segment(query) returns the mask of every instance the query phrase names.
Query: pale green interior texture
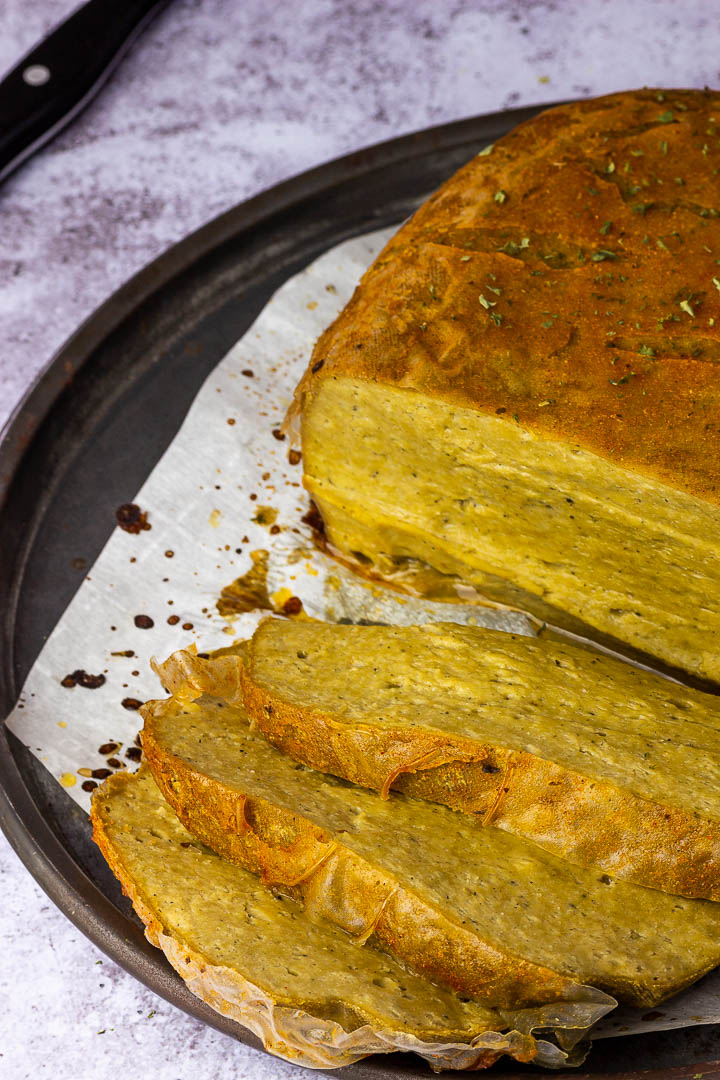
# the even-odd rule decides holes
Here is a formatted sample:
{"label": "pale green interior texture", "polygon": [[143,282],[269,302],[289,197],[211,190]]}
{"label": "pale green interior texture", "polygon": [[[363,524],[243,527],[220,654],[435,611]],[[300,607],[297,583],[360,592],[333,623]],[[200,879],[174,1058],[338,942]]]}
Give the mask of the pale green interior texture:
{"label": "pale green interior texture", "polygon": [[213,965],[227,966],[270,995],[278,1004],[303,1009],[314,1016],[337,1021],[349,1031],[366,1022],[423,1035],[470,1037],[480,1031],[503,1026],[498,1014],[476,1002],[463,1002],[455,995],[403,970],[393,959],[371,948],[359,948],[346,934],[328,924],[312,923],[296,903],[265,888],[254,875],[223,859],[194,839],[182,826],[147,772],[134,777],[104,803],[103,821],[113,845],[148,906],[168,932],[189,945]]}
{"label": "pale green interior texture", "polygon": [[574,866],[521,839],[495,829],[480,827],[470,816],[394,793],[385,801],[378,794],[309,769],[284,756],[251,731],[244,713],[207,697],[153,720],[154,734],[169,751],[189,763],[192,768],[245,795],[262,799],[306,818],[335,835],[347,848],[387,873],[454,922],[506,951],[623,997],[629,986],[651,987],[659,998],[672,994],[720,961],[720,904],[682,898],[614,880],[604,874]]}
{"label": "pale green interior texture", "polygon": [[400,730],[411,728],[477,740],[481,744],[526,751],[595,779],[602,779],[646,798],[720,820],[720,702],[712,695],[689,689],[599,653],[559,643],[455,624],[431,624],[417,627],[343,626],[318,623],[266,621],[256,635],[250,655],[253,680],[292,704],[330,714],[334,720]]}
{"label": "pale green interior texture", "polygon": [[495,597],[516,604],[518,590],[640,650],[706,678],[720,680],[720,607],[713,599],[720,595],[720,509],[680,491],[623,469],[594,454],[532,434],[508,415],[495,416],[447,403],[415,391],[342,377],[323,379],[314,391],[303,422],[304,479],[322,514],[330,542],[343,552],[359,554],[387,573],[407,558],[421,560],[443,573],[457,575]]}

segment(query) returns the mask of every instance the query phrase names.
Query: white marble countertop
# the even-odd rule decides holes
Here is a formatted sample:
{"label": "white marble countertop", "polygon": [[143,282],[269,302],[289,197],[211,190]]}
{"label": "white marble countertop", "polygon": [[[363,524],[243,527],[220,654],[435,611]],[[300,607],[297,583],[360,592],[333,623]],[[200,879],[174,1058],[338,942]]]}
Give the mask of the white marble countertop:
{"label": "white marble countertop", "polygon": [[[433,124],[502,108],[611,91],[640,85],[697,86],[720,84],[720,26],[708,0],[583,0],[321,0],[175,0],[141,38],[96,102],[51,145],[7,180],[0,191],[0,425],[66,337],[124,280],[189,231],[273,183],[355,148]],[[112,1080],[120,1070],[125,1078],[280,1080],[309,1074],[235,1043],[174,1009],[132,979],[91,945],[47,899],[0,836],[0,1001],[0,1074],[7,1080],[52,1076],[54,1080]],[[8,69],[38,38],[73,9],[73,0],[4,0],[0,13],[0,73]]]}

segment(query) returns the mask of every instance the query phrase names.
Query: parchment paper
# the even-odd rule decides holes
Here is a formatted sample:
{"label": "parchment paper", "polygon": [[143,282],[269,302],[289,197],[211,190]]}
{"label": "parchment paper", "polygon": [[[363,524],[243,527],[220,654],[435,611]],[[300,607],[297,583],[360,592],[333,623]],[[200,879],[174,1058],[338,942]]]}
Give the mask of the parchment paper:
{"label": "parchment paper", "polygon": [[[200,390],[179,432],[135,498],[151,527],[136,534],[116,529],[40,653],[7,724],[87,812],[94,771],[135,767],[133,746],[139,723],[133,704],[164,694],[148,663],[194,642],[204,652],[249,635],[266,611],[223,617],[215,606],[223,589],[267,558],[267,593],[278,611],[290,597],[299,597],[308,616],[403,623],[450,620],[533,634],[533,622],[521,614],[472,605],[425,602],[359,580],[313,546],[310,527],[301,520],[310,504],[301,484],[301,464],[288,461],[290,445],[278,430],[316,338],[346,303],[361,275],[394,230],[383,230],[335,247],[289,281],[272,298],[249,331],[219,363]],[[619,1009],[598,1026],[594,1038],[720,1022],[720,969],[669,1003],[654,1010]],[[97,688],[61,685],[68,675],[79,670],[106,680]]]}

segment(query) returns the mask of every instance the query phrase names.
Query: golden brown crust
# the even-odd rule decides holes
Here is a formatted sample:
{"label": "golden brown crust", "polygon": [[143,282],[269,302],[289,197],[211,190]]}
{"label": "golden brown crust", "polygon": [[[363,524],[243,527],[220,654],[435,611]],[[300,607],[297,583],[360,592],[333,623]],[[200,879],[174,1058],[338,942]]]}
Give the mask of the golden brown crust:
{"label": "golden brown crust", "polygon": [[390,788],[478,816],[479,821],[528,838],[555,854],[585,866],[596,866],[621,879],[682,896],[720,900],[720,823],[642,798],[604,781],[592,779],[533,754],[414,728],[392,729],[339,721],[326,712],[289,702],[254,681],[251,667],[240,666],[244,704],[250,717],[269,742],[304,764],[387,794]]}
{"label": "golden brown crust", "polygon": [[394,385],[498,416],[549,439],[566,442],[714,504],[720,504],[720,458],[716,417],[720,401],[720,190],[720,94],[709,91],[643,90],[557,107],[519,126],[453,176],[398,232],[365,275],[352,300],[318,342],[297,393],[297,407],[307,412],[319,380],[344,376]]}
{"label": "golden brown crust", "polygon": [[197,770],[169,750],[155,734],[153,719],[164,703],[151,702],[144,706],[143,752],[159,788],[186,828],[224,857],[239,864],[302,903],[311,915],[328,918],[363,942],[371,938],[418,973],[463,994],[481,999],[489,1005],[517,1009],[553,1002],[591,1000],[594,991],[561,974],[501,950],[451,920],[394,879],[345,847],[339,839],[306,819],[260,798],[251,797]]}

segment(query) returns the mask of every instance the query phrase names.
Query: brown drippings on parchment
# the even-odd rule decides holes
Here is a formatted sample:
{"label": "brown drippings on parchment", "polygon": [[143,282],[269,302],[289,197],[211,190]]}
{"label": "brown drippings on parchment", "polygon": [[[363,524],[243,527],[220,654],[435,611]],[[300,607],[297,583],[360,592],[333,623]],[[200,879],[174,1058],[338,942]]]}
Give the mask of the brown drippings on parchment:
{"label": "brown drippings on parchment", "polygon": [[268,551],[263,548],[250,552],[252,564],[247,572],[222,590],[220,598],[216,601],[216,608],[221,616],[226,617],[254,610],[275,610],[267,590],[267,581],[269,557]]}
{"label": "brown drippings on parchment", "polygon": [[272,507],[263,505],[258,507],[252,519],[253,522],[262,526],[271,526],[275,524],[278,514],[278,510]]}
{"label": "brown drippings on parchment", "polygon": [[122,530],[132,534],[138,534],[142,531],[150,530],[152,526],[147,520],[147,511],[142,511],[138,505],[133,503],[123,504],[116,510],[116,520],[118,525]]}
{"label": "brown drippings on parchment", "polygon": [[61,679],[61,685],[66,688],[72,688],[76,686],[80,686],[89,689],[96,689],[102,686],[106,681],[105,674],[99,674],[95,675],[87,672],[82,669],[77,669]]}
{"label": "brown drippings on parchment", "polygon": [[301,521],[309,526],[313,533],[313,540],[321,550],[326,550],[325,545],[325,528],[324,521],[316,504],[311,499],[309,509],[306,514],[302,516]]}

